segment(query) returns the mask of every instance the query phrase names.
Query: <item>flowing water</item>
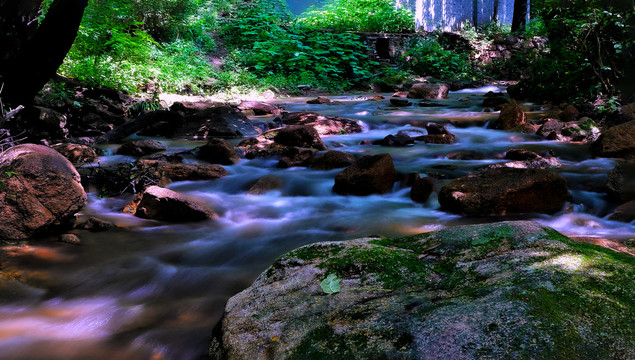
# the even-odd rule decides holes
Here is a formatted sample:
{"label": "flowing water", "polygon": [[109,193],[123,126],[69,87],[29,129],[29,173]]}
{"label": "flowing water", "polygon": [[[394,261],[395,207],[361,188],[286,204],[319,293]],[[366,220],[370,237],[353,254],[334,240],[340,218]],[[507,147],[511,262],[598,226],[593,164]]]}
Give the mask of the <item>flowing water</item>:
{"label": "flowing water", "polygon": [[[435,194],[424,204],[412,203],[408,189],[397,184],[390,194],[361,197],[335,195],[331,190],[337,170],[320,171],[304,168],[276,169],[276,159],[254,159],[226,167],[229,176],[213,181],[171,183],[170,188],[196,197],[210,206],[220,215],[218,221],[175,225],[139,219],[120,212],[131,197],[101,199],[90,192],[88,205],[83,213],[116,223],[120,228],[102,233],[80,232],[82,246],[57,243],[51,238],[25,246],[4,246],[4,253],[9,262],[3,265],[33,286],[0,286],[0,359],[205,359],[212,328],[221,316],[226,299],[249,285],[276,257],[299,246],[317,241],[349,239],[373,234],[390,235],[419,233],[457,224],[496,221],[496,217],[466,218],[440,211]],[[501,155],[508,149],[520,147],[538,152],[553,151],[563,163],[559,171],[568,181],[574,200],[559,214],[525,216],[572,236],[594,237],[618,240],[635,236],[635,225],[609,221],[604,218],[615,205],[600,191],[608,173],[616,164],[612,160],[590,158],[588,145],[558,143],[529,135],[485,129],[485,123],[498,114],[483,112],[479,105],[487,91],[500,89],[489,87],[451,93],[443,107],[425,107],[389,108],[387,102],[370,102],[356,96],[332,97],[342,103],[335,105],[306,105],[306,98],[284,99],[285,108],[290,111],[307,110],[359,119],[367,130],[359,134],[322,137],[328,147],[362,155],[389,152],[393,157],[400,173],[425,172],[439,176],[456,177],[490,164],[502,162]],[[417,144],[413,146],[394,148],[359,144],[362,140],[379,139],[402,130],[413,132],[426,131],[415,126],[430,121],[443,122],[458,140],[452,145]],[[272,173],[284,180],[284,188],[264,195],[247,195],[246,191],[258,178]],[[467,150],[479,154],[483,160],[449,160],[446,154]],[[167,141],[171,152],[201,146],[202,141]],[[133,159],[110,155],[100,159],[103,164]],[[526,103],[531,118],[543,115],[537,107]]]}

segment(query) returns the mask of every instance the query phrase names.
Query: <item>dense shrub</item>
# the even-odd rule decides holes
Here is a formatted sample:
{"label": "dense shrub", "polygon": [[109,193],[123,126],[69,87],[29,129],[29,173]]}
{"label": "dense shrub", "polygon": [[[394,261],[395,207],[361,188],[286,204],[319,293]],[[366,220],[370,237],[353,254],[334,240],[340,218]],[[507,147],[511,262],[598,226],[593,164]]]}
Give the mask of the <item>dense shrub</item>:
{"label": "dense shrub", "polygon": [[422,76],[431,76],[441,79],[459,79],[464,80],[471,79],[477,75],[474,65],[470,60],[470,54],[467,52],[457,52],[448,50],[441,46],[436,37],[431,36],[429,37],[417,37],[410,41],[404,55],[400,60],[402,68]]}
{"label": "dense shrub", "polygon": [[408,32],[414,30],[414,18],[411,12],[405,8],[396,8],[394,0],[330,0],[318,8],[311,8],[299,18],[301,24],[318,29],[326,29],[334,31],[390,32]]}

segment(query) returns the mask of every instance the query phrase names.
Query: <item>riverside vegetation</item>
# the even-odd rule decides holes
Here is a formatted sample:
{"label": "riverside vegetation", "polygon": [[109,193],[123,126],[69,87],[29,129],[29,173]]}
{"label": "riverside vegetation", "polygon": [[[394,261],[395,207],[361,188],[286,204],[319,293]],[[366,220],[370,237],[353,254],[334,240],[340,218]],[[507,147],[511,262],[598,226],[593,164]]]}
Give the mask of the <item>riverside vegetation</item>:
{"label": "riverside vegetation", "polygon": [[[29,32],[56,17],[64,6],[85,9],[76,39],[56,75],[33,100],[6,69],[20,69],[16,62],[28,46],[10,47],[0,61],[0,79],[8,85],[0,90],[0,203],[4,216],[0,235],[0,358],[99,359],[193,359],[286,358],[290,359],[585,358],[629,359],[633,357],[633,263],[635,232],[635,105],[632,86],[633,10],[628,3],[607,6],[599,0],[547,0],[534,5],[528,26],[515,32],[495,22],[478,28],[466,23],[456,32],[415,33],[412,14],[387,0],[331,0],[294,18],[279,0],[81,1],[47,0],[36,4],[26,27],[8,18],[0,19],[0,40],[43,42]],[[375,31],[403,39],[386,58],[373,58],[368,36]],[[0,2],[3,14],[16,9]]]}

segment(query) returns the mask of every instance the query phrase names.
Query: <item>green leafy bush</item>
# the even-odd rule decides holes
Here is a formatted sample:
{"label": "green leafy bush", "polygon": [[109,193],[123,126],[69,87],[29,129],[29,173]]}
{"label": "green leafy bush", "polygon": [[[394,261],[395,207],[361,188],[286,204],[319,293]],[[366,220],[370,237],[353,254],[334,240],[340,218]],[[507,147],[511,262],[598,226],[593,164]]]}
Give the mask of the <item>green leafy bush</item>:
{"label": "green leafy bush", "polygon": [[394,0],[330,0],[319,8],[311,8],[299,18],[299,22],[307,26],[318,29],[326,29],[334,31],[391,32],[407,32],[414,31],[414,18],[411,12],[405,8],[396,8]]}
{"label": "green leafy bush", "polygon": [[635,59],[630,59],[623,50],[633,44],[632,32],[633,8],[619,9],[605,6],[604,2],[597,0],[545,0],[539,4],[537,10],[550,41],[549,45],[550,53],[531,64],[530,77],[511,90],[524,96],[561,101],[589,101],[601,97],[611,97],[617,94],[617,83],[624,80],[624,71]]}
{"label": "green leafy bush", "polygon": [[412,72],[418,75],[427,76],[432,76],[441,79],[460,79],[464,80],[471,79],[476,76],[476,69],[471,61],[468,53],[459,53],[444,49],[435,37],[418,37],[411,40],[407,47],[405,54],[400,61],[403,68]]}

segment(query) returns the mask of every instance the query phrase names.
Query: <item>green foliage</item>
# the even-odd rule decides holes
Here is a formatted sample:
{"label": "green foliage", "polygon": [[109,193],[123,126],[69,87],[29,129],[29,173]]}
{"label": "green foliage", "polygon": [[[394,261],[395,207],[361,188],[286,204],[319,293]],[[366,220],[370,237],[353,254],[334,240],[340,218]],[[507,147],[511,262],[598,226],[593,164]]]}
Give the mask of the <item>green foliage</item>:
{"label": "green foliage", "polygon": [[607,6],[600,0],[546,0],[537,4],[537,10],[550,41],[550,54],[533,63],[531,69],[531,77],[519,87],[526,93],[535,97],[543,96],[553,100],[571,100],[584,101],[593,100],[599,97],[610,97],[616,95],[617,84],[624,79],[624,69],[634,62],[622,51],[633,44],[632,31],[633,9],[619,9]]}
{"label": "green foliage", "polygon": [[412,13],[404,7],[396,8],[394,0],[330,0],[319,8],[311,8],[298,19],[300,23],[316,29],[326,29],[334,31],[391,32],[409,32],[414,31],[414,18]]}
{"label": "green foliage", "polygon": [[319,31],[299,23],[290,21],[286,8],[277,1],[267,1],[263,0],[255,4],[243,5],[236,18],[224,24],[222,34],[233,50],[231,55],[236,66],[245,68],[253,76],[276,87],[294,87],[300,84],[325,87],[331,89],[342,89],[356,85],[371,77],[374,63],[369,60],[364,46],[357,35],[350,33],[335,33]]}
{"label": "green foliage", "polygon": [[473,78],[477,75],[476,70],[471,61],[468,53],[459,53],[444,49],[439,42],[436,37],[415,37],[408,45],[404,56],[401,60],[402,67],[418,75],[427,76],[432,76],[441,79],[460,79],[464,80]]}
{"label": "green foliage", "polygon": [[324,292],[325,293],[330,295],[336,293],[340,292],[340,283],[342,279],[338,278],[336,274],[329,274],[320,284],[321,287]]}

